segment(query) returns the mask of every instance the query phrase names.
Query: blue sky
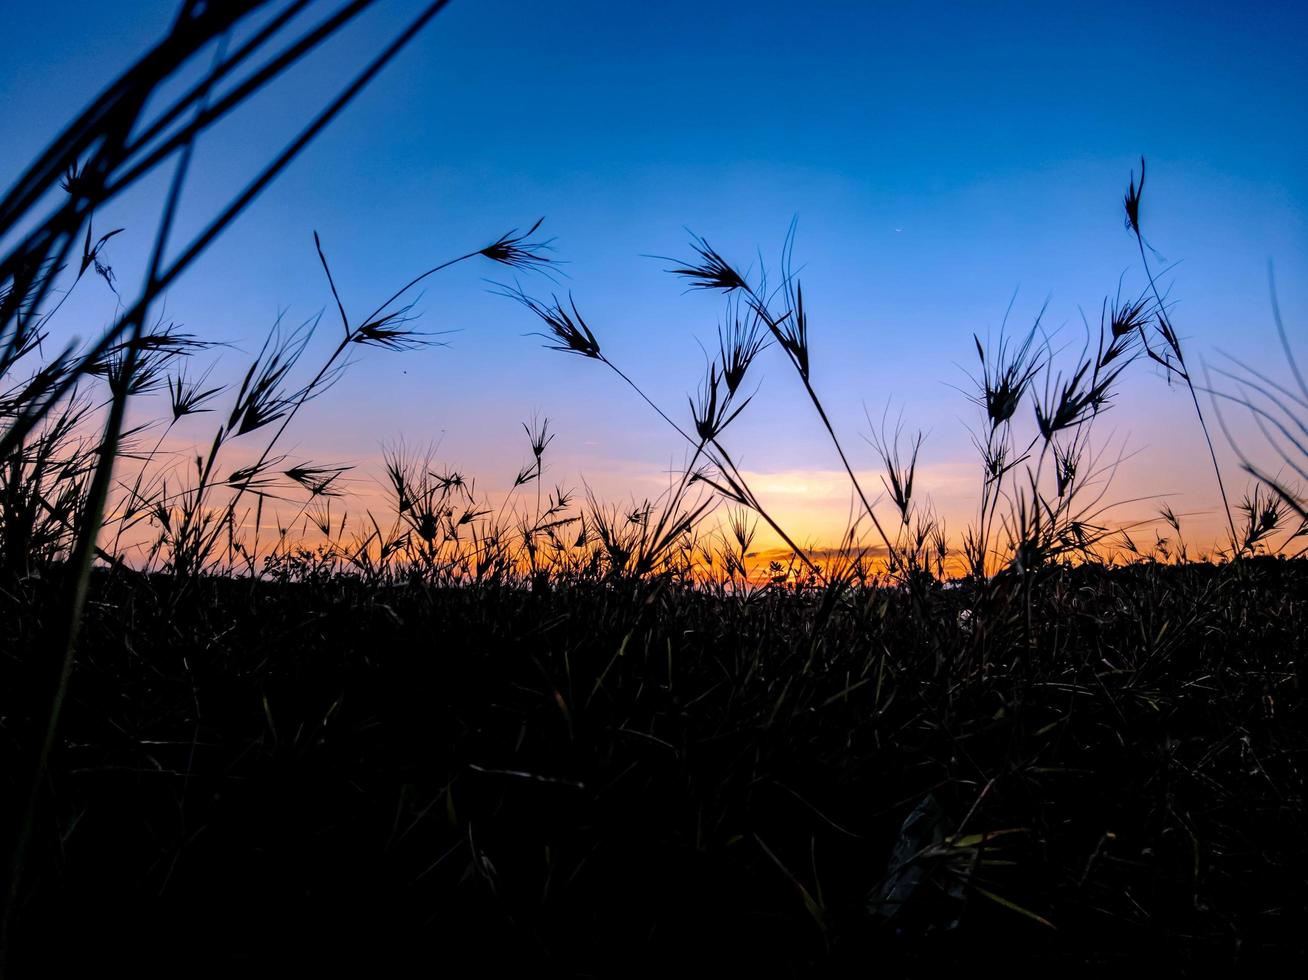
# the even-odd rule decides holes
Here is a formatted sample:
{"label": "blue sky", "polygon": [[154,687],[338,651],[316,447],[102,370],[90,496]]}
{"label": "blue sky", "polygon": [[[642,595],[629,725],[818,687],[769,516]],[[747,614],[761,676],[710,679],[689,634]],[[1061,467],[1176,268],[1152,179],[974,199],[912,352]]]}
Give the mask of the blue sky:
{"label": "blue sky", "polygon": [[[670,410],[683,411],[721,307],[713,297],[686,293],[651,256],[684,254],[687,226],[743,265],[774,258],[793,216],[812,323],[815,383],[861,466],[873,461],[859,434],[887,405],[930,433],[923,455],[945,496],[966,500],[971,410],[958,390],[973,356],[970,334],[996,330],[1015,291],[1014,322],[1023,326],[1048,299],[1047,321],[1073,346],[1125,271],[1129,289],[1141,285],[1132,241],[1122,227],[1120,197],[1141,153],[1149,159],[1145,233],[1170,262],[1176,323],[1195,353],[1238,350],[1277,364],[1265,266],[1274,259],[1288,326],[1301,337],[1308,307],[1308,134],[1305,8],[1295,3],[1223,4],[535,3],[456,0],[168,296],[168,312],[195,332],[253,348],[280,308],[307,317],[329,300],[311,241],[321,233],[348,307],[369,310],[414,272],[544,216],[578,304],[610,354]],[[366,462],[384,440],[441,438],[441,455],[497,486],[511,478],[524,454],[520,422],[535,410],[554,419],[557,480],[641,488],[682,454],[674,434],[596,365],[542,350],[523,311],[486,291],[493,268],[468,266],[432,283],[419,304],[427,330],[451,330],[448,348],[398,355],[372,351],[295,425],[293,444],[305,455]],[[0,42],[0,177],[6,180],[105,82],[167,27],[173,2],[7,4]],[[418,4],[389,0],[200,145],[180,229],[195,228]],[[1122,495],[1173,492],[1178,511],[1211,509],[1216,499],[1186,398],[1143,364],[1132,370],[1107,426],[1139,454],[1121,476]],[[794,512],[830,505],[822,475],[838,465],[777,350],[764,356],[761,393],[730,434],[745,469],[777,475],[778,494],[795,493]],[[147,187],[99,220],[127,227],[110,257],[126,282],[140,264],[155,208]],[[105,293],[80,297],[71,328],[90,334],[113,310]]]}

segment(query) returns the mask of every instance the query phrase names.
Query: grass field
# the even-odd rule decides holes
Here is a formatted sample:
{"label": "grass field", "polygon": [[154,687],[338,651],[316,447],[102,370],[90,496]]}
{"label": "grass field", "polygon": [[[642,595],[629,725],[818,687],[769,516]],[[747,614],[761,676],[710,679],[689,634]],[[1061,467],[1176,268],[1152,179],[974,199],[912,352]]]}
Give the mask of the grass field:
{"label": "grass field", "polygon": [[[18,957],[36,975],[57,975],[74,964],[130,962],[176,975],[395,963],[414,955],[429,968],[515,965],[586,977],[721,967],[785,976],[821,972],[936,976],[943,967],[1197,973],[1299,960],[1305,952],[1304,680],[1308,563],[1260,558],[1227,565],[1052,568],[1029,580],[964,587],[799,592],[765,587],[747,599],[707,595],[658,582],[519,588],[363,587],[356,583],[96,578],[51,777],[52,814],[34,842]],[[31,702],[45,580],[3,595],[4,634],[19,640],[3,663],[6,770]]]}
{"label": "grass field", "polygon": [[[1162,262],[1142,231],[1143,158],[1119,205],[1138,289],[1108,293],[1079,345],[1041,322],[967,339],[977,500],[968,526],[947,528],[917,470],[924,436],[887,417],[865,434],[876,475],[849,453],[811,369],[813,346],[830,341],[806,304],[791,229],[774,264],[736,265],[697,235],[667,270],[679,284],[723,299],[716,341],[684,406],[658,405],[583,316],[587,297],[557,296],[558,258],[538,222],[450,250],[365,316],[346,311],[325,243],[314,234],[325,311],[296,325],[280,318],[231,377],[212,376],[215,343],[159,315],[167,290],[445,3],[429,2],[183,245],[169,238],[196,140],[370,4],[270,6],[187,2],[169,33],[37,156],[0,201],[0,824],[8,854],[0,974],[216,976],[519,972],[594,977],[683,974],[940,976],[944,973],[1186,975],[1249,973],[1308,962],[1308,744],[1303,687],[1308,626],[1308,387],[1271,291],[1284,368],[1279,374],[1242,349],[1209,366],[1187,349]],[[545,416],[526,422],[522,468],[494,494],[427,453],[392,444],[379,459],[380,506],[349,499],[350,464],[298,459],[286,434],[363,353],[395,355],[434,343],[416,321],[415,296],[453,265],[476,266],[552,351],[582,359],[669,427],[686,460],[661,496],[621,505],[544,482],[553,434]],[[758,392],[759,358],[776,363],[844,476],[855,511],[844,540],[802,546],[736,464],[732,425]],[[1183,394],[1223,539],[1201,551],[1168,504],[1147,522],[1118,521],[1111,484],[1117,466],[1097,428],[1123,386],[1167,382]],[[98,210],[150,175],[166,179],[142,287],[133,294],[112,273],[116,230],[95,223]],[[58,345],[65,299],[92,286],[113,297],[110,325],[87,341]]]}

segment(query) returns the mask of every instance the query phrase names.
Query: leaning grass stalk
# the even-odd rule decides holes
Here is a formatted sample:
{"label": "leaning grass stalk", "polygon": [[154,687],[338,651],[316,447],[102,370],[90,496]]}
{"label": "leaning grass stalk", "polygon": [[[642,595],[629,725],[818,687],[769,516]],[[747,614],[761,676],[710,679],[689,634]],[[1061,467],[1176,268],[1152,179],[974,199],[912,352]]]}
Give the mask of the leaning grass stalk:
{"label": "leaning grass stalk", "polygon": [[[183,250],[171,264],[157,275],[155,289],[160,292],[178,278],[303,150],[416,35],[426,24],[448,4],[449,0],[432,0],[385,49],[381,52],[237,195],[221,211]],[[144,320],[143,303],[139,301],[111,327],[79,362],[77,369],[57,384],[51,394],[53,400],[63,397],[82,373],[126,332],[131,324]],[[29,413],[15,420],[0,442],[0,455],[7,453],[13,444],[25,437],[40,417]]]}
{"label": "leaning grass stalk", "polygon": [[665,421],[687,441],[692,446],[696,445],[696,440],[683,429],[654,402],[644,392],[633,380],[604,355],[600,354],[597,358],[612,370],[634,391]]}
{"label": "leaning grass stalk", "polygon": [[[36,271],[61,269],[83,223],[88,222],[95,207],[107,200],[106,182],[132,151],[127,142],[150,96],[194,54],[266,0],[236,0],[222,5],[185,3],[167,36],[101,93],[46,149],[25,171],[0,202],[0,229],[11,230],[37,207],[42,197],[62,181],[69,199],[0,258],[0,281],[12,284],[8,300],[0,302],[0,333],[6,328],[11,317],[16,321],[15,337],[23,332],[24,309],[38,310],[53,285],[54,275]],[[62,388],[55,397],[36,407],[37,420],[67,392]],[[66,368],[72,361],[72,348],[68,348],[55,361]],[[192,89],[191,99],[209,88],[204,79]]]}
{"label": "leaning grass stalk", "polygon": [[[71,578],[65,593],[66,607],[53,647],[59,651],[59,669],[20,822],[12,856],[9,889],[0,927],[0,970],[3,965],[27,851],[33,829],[36,808],[72,672],[74,655],[105,507],[137,359],[139,343],[150,305],[162,289],[159,271],[193,153],[194,140],[183,145],[161,215],[135,319],[130,325],[122,371],[111,401],[96,466],[83,511],[80,530],[68,562]],[[226,39],[219,42],[216,58],[221,61]]]}
{"label": "leaning grass stalk", "polygon": [[[820,400],[805,371],[791,353],[790,358],[812,403],[834,446],[845,470],[862,504],[886,547],[891,561],[896,557],[896,548],[879,520],[850,463]],[[783,347],[789,354],[789,347],[785,342],[781,327],[761,297],[746,283],[743,287],[752,309],[760,316]]]}
{"label": "leaning grass stalk", "polygon": [[[234,488],[233,496],[224,509],[229,517],[267,461],[276,445],[297,413],[312,396],[359,334],[359,327],[351,327],[338,297],[336,299],[346,330],[345,335],[317,373],[303,389],[266,444],[255,464],[249,468],[250,475]],[[372,322],[392,304],[415,285],[435,273],[481,254],[480,249],[446,261],[416,277],[389,298],[364,320],[365,325]],[[201,555],[216,540],[220,531],[221,521],[199,551]],[[328,270],[329,282],[335,297],[336,289]],[[322,265],[327,268],[325,258]],[[319,256],[323,252],[319,246]]]}
{"label": "leaning grass stalk", "polygon": [[[796,555],[801,559],[810,570],[820,577],[826,579],[824,573],[802,548],[798,545],[758,502],[750,490],[749,506],[764,519],[764,520],[792,551]],[[741,485],[745,486],[739,470],[722,445],[715,439],[713,443],[714,448],[729,468],[733,476]]]}
{"label": "leaning grass stalk", "polygon": [[[1236,531],[1228,497],[1210,433],[1189,370],[1185,365],[1184,358],[1174,332],[1168,327],[1168,338],[1181,366],[1180,375],[1187,385],[1208,449],[1228,522],[1233,552],[1239,547],[1239,537]],[[1129,225],[1135,236],[1143,267],[1156,302],[1159,317],[1165,316],[1165,306],[1149,263],[1139,221],[1139,206],[1145,180],[1144,161],[1142,157],[1141,162],[1141,177],[1138,191],[1133,181],[1127,199],[1127,213]]]}
{"label": "leaning grass stalk", "polygon": [[[696,459],[703,450],[703,445],[688,434],[655,403],[648,397],[638,385],[606,357],[600,354],[599,359],[609,367],[625,382],[662,418],[690,444],[697,447]],[[772,517],[758,503],[751,492],[750,505],[778,535],[783,541],[812,571],[821,576],[821,571],[804,550],[800,548]],[[744,482],[739,470],[716,438],[711,441],[714,448],[729,468],[734,478],[744,486]]]}
{"label": "leaning grass stalk", "polygon": [[826,428],[839,457],[868,515],[887,548],[890,557],[893,561],[897,556],[897,550],[880,522],[851,465],[816,392],[807,377],[802,377],[803,384],[823,424]]}
{"label": "leaning grass stalk", "polygon": [[[143,159],[132,165],[106,189],[106,200],[122,192],[150,171],[194,134],[220,120],[261,88],[329,38],[376,0],[353,0],[282,51],[208,106],[191,121],[153,148]],[[304,0],[297,1],[275,18],[245,45],[198,83],[197,88],[211,84],[229,74],[305,6]],[[140,133],[126,149],[129,157],[158,137],[195,98],[194,90],[180,98]]]}

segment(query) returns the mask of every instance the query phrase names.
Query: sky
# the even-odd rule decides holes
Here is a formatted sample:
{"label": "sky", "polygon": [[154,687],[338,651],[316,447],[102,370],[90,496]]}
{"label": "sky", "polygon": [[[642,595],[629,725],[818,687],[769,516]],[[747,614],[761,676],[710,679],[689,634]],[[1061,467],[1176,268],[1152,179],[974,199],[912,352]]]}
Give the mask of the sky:
{"label": "sky", "polygon": [[[1167,266],[1174,321],[1193,360],[1233,352],[1283,374],[1269,299],[1268,263],[1273,261],[1285,324],[1302,344],[1308,305],[1308,56],[1302,43],[1308,12],[1300,3],[1216,4],[560,3],[454,0],[167,295],[167,313],[194,334],[227,342],[217,374],[234,373],[280,312],[304,320],[332,303],[311,238],[319,232],[347,309],[366,312],[419,271],[543,218],[561,278],[518,277],[530,294],[571,293],[608,355],[669,412],[684,420],[723,306],[719,297],[686,290],[658,256],[684,257],[692,231],[744,268],[772,267],[792,219],[810,319],[813,382],[857,468],[876,486],[876,459],[864,436],[886,413],[926,432],[919,481],[956,528],[970,519],[980,478],[969,429],[978,419],[964,392],[976,363],[972,335],[994,339],[1010,306],[1009,329],[1025,329],[1041,309],[1056,346],[1074,356],[1106,295],[1143,287],[1134,240],[1123,227],[1121,198],[1142,154],[1149,160],[1144,232]],[[528,455],[522,421],[548,415],[554,432],[545,481],[590,486],[608,500],[659,492],[685,454],[678,436],[614,377],[592,362],[543,349],[530,314],[492,291],[511,271],[468,262],[430,281],[415,309],[448,346],[410,353],[365,352],[336,386],[295,421],[287,447],[299,456],[375,468],[382,444],[437,445],[437,457],[474,475],[488,492],[506,487]],[[175,2],[4,1],[0,64],[0,179],[7,184],[70,116],[167,29]],[[387,0],[201,141],[179,217],[179,239],[198,228],[420,5],[408,0]],[[839,461],[779,349],[761,357],[758,394],[725,439],[759,494],[798,538],[831,544],[845,525],[851,498]],[[1125,517],[1149,517],[1165,501],[1202,536],[1218,533],[1217,490],[1188,395],[1146,362],[1133,365],[1096,431],[1110,458],[1126,454],[1111,487]],[[107,253],[121,282],[138,282],[158,206],[158,185],[126,195],[96,226],[125,228]],[[81,286],[60,329],[90,337],[113,316],[112,296],[96,282]],[[1220,436],[1217,450],[1237,492],[1245,483]]]}

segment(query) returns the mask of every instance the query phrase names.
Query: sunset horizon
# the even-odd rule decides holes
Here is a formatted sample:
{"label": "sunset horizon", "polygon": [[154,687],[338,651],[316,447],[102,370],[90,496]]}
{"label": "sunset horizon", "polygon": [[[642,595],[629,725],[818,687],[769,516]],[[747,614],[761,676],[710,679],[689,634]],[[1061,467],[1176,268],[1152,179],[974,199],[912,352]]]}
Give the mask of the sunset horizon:
{"label": "sunset horizon", "polygon": [[[1083,127],[1068,127],[1036,97],[1003,101],[1010,75],[987,76],[986,88],[939,102],[946,82],[913,88],[936,70],[890,57],[884,66],[845,43],[802,83],[736,106],[730,127],[774,147],[771,157],[704,157],[702,144],[667,142],[711,117],[676,97],[649,102],[690,51],[647,43],[641,63],[666,69],[651,76],[623,67],[596,100],[630,107],[647,135],[628,150],[610,145],[571,176],[557,176],[564,160],[584,160],[597,135],[516,153],[490,122],[501,111],[525,121],[521,99],[484,111],[476,167],[503,171],[489,208],[465,175],[440,162],[454,152],[435,118],[465,119],[498,96],[466,93],[428,118],[412,112],[426,76],[445,77],[461,42],[492,10],[454,5],[324,135],[166,296],[159,317],[230,346],[209,351],[215,382],[231,382],[272,324],[328,317],[305,362],[331,343],[332,299],[313,242],[319,234],[348,307],[357,313],[424,268],[545,217],[537,239],[549,241],[549,279],[512,269],[452,269],[412,294],[414,327],[445,347],[410,352],[362,351],[334,389],[298,417],[288,437],[303,458],[350,467],[366,493],[383,484],[382,445],[437,445],[441,461],[503,495],[521,462],[521,423],[537,415],[553,420],[548,479],[617,505],[659,494],[688,457],[686,444],[621,382],[544,349],[530,334],[540,326],[484,280],[575,300],[605,346],[662,409],[682,423],[724,308],[718,297],[687,295],[663,258],[687,255],[690,232],[704,235],[743,271],[776,273],[789,223],[812,314],[813,381],[868,493],[881,493],[882,466],[868,441],[884,418],[925,435],[918,486],[956,536],[976,518],[981,477],[971,439],[980,418],[968,399],[978,367],[972,340],[1021,335],[1036,322],[1060,356],[1094,338],[1104,300],[1138,295],[1148,284],[1119,200],[1143,153],[1150,165],[1146,231],[1176,325],[1192,358],[1221,370],[1250,346],[1276,350],[1268,266],[1282,269],[1279,300],[1292,324],[1308,302],[1295,271],[1308,261],[1307,189],[1291,147],[1303,147],[1302,123],[1260,134],[1239,116],[1199,112],[1214,101],[1191,89],[1193,131],[1164,135],[1149,103],[1114,93],[1113,85],[1141,92],[1214,44],[1229,53],[1263,35],[1255,21],[1221,32],[1216,19],[1142,61],[1125,45],[1099,46],[1093,29],[1117,33],[1110,16],[1069,36],[1058,13],[1027,19],[1026,32],[1107,58],[1099,74],[1119,80],[1114,64],[1131,65],[1130,79],[1074,96]],[[1100,450],[1124,457],[1105,503],[1120,503],[1109,519],[1151,538],[1164,504],[1185,519],[1185,536],[1202,552],[1229,545],[1226,516],[1187,393],[1144,358],[1124,376],[1096,433]],[[842,542],[854,497],[822,429],[775,348],[760,357],[751,406],[731,427],[736,462],[760,479],[790,536],[824,549]],[[91,47],[75,73],[44,59],[39,44],[8,59],[12,77],[51,72],[43,97],[71,109],[106,79],[116,49]],[[237,143],[222,127],[196,155],[196,178],[178,216],[179,233],[262,138],[248,130]],[[140,278],[142,214],[128,201],[95,215],[96,231],[122,228],[101,257],[120,283]],[[909,149],[901,139],[919,125],[914,105],[955,105],[941,119],[1007,136],[969,144],[972,164],[931,140]],[[112,316],[117,299],[104,281],[76,290],[51,341],[71,340]],[[823,78],[882,78],[896,95],[884,104],[817,102]],[[922,13],[958,55],[950,70],[963,78],[972,59],[996,56],[964,41],[967,7],[952,22]],[[530,101],[530,133],[545,134],[584,104],[545,97]],[[28,124],[18,103],[7,120],[12,160],[37,147],[50,123]],[[173,4],[160,0],[112,29],[145,37],[166,27]],[[1221,436],[1215,448],[1235,506],[1252,483]],[[1265,106],[1292,97],[1276,80],[1298,62],[1284,62],[1250,90]],[[810,153],[777,142],[777,124],[830,135]],[[794,17],[781,5],[733,28],[764,37]],[[531,76],[540,51],[512,44],[509,75]],[[177,434],[202,428],[189,418],[168,435],[181,466],[193,451]],[[1020,45],[1036,67],[1050,56],[1022,40],[982,31],[992,43]],[[261,126],[296,115],[292,102],[276,94]],[[56,6],[23,10],[37,40]],[[1258,438],[1249,419],[1228,407],[1229,423],[1241,438]],[[631,196],[633,208],[595,210],[594,197]],[[359,178],[364,145],[371,179],[363,199],[348,187]],[[626,20],[586,17],[592,31],[621,31]],[[102,37],[95,20],[108,12],[78,11],[88,37]],[[1221,91],[1224,64],[1219,58],[1201,84]],[[385,30],[381,9],[366,14],[364,31]],[[855,105],[874,129],[854,138]],[[776,549],[782,540],[764,525],[760,543]],[[149,398],[133,411],[146,421],[155,408]],[[658,145],[658,171],[640,146]],[[1187,117],[1173,104],[1168,126]],[[984,111],[964,124],[968,105]]]}

